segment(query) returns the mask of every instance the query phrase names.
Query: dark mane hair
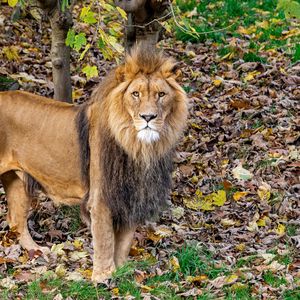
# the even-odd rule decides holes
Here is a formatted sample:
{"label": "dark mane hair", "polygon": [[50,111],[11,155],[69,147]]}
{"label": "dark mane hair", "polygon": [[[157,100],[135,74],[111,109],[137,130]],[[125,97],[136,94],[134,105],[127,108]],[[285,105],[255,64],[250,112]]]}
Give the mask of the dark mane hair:
{"label": "dark mane hair", "polygon": [[106,132],[103,138],[103,144],[101,150],[100,168],[106,171],[101,180],[102,194],[112,214],[114,225],[117,228],[131,227],[139,224],[143,224],[146,220],[150,220],[157,217],[160,211],[166,207],[166,202],[171,186],[171,173],[173,168],[172,157],[172,150],[164,156],[153,162],[148,166],[133,160],[118,144],[110,134]]}
{"label": "dark mane hair", "polygon": [[89,176],[90,156],[89,135],[89,124],[88,119],[86,113],[86,104],[82,104],[80,107],[76,117],[76,125],[78,136],[78,140],[80,147],[80,157],[81,167],[80,165],[81,173],[81,177],[84,183],[88,188],[89,184]]}

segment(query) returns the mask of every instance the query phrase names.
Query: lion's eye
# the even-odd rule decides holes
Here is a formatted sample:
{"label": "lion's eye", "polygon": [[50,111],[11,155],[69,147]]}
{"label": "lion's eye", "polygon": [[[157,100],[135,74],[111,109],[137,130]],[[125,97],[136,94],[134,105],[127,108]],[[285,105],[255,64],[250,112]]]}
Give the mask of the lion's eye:
{"label": "lion's eye", "polygon": [[160,98],[165,96],[165,92],[159,92],[158,95]]}
{"label": "lion's eye", "polygon": [[134,91],[133,93],[132,91],[132,95],[135,97],[139,97],[139,92],[138,91]]}

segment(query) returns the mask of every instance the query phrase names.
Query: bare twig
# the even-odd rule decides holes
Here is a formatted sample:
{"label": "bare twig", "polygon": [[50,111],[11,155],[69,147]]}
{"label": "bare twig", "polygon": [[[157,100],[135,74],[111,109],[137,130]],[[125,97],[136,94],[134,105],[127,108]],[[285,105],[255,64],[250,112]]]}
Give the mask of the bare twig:
{"label": "bare twig", "polygon": [[135,27],[143,29],[145,28],[153,23],[157,22],[160,23],[160,21],[161,21],[171,15],[171,12],[168,12],[167,14],[159,18],[156,18],[147,23],[143,25],[126,25],[126,27]]}

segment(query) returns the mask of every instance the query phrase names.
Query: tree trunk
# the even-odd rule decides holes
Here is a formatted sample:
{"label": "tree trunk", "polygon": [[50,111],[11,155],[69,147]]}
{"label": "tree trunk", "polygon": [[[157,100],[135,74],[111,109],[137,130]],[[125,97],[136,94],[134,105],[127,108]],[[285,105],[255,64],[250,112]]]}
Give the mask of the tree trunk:
{"label": "tree trunk", "polygon": [[162,34],[164,30],[158,20],[165,20],[170,17],[169,4],[167,0],[114,0],[115,4],[120,7],[126,11],[128,15],[127,24],[125,28],[125,47],[127,51],[137,42],[142,41],[146,41],[154,47],[158,41],[162,39]]}
{"label": "tree trunk", "polygon": [[51,52],[52,70],[54,89],[54,99],[62,101],[72,103],[72,90],[70,72],[70,48],[66,46],[65,42],[69,28],[72,26],[72,16],[70,11],[66,8],[64,12],[61,11],[60,2],[59,0],[32,0],[33,2],[37,1],[39,5],[38,5],[45,13],[48,17],[50,22],[52,31],[51,36],[52,41],[51,44]]}
{"label": "tree trunk", "polygon": [[54,98],[66,102],[72,102],[72,90],[70,72],[70,48],[66,46],[65,42],[67,35],[68,30],[72,24],[72,19],[70,13],[67,11],[63,13],[58,9],[55,9],[49,18],[51,24],[52,32],[52,37],[51,54],[52,66],[54,89]]}

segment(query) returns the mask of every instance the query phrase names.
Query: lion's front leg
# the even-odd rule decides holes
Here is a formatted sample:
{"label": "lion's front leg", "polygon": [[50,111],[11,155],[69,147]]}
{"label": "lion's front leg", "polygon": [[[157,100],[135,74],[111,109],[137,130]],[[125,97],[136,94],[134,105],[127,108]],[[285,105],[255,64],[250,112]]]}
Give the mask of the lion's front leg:
{"label": "lion's front leg", "polygon": [[121,229],[117,231],[115,231],[115,247],[114,260],[117,267],[121,266],[123,264],[127,261],[128,256],[132,242],[134,233],[136,229],[135,227],[131,228]]}
{"label": "lion's front leg", "polygon": [[114,235],[113,224],[110,212],[108,208],[103,202],[98,200],[93,203],[90,210],[91,214],[91,230],[93,242],[94,253],[93,262],[93,266],[92,281],[97,282],[102,282],[106,279],[110,277],[112,273],[115,269],[114,254]]}

